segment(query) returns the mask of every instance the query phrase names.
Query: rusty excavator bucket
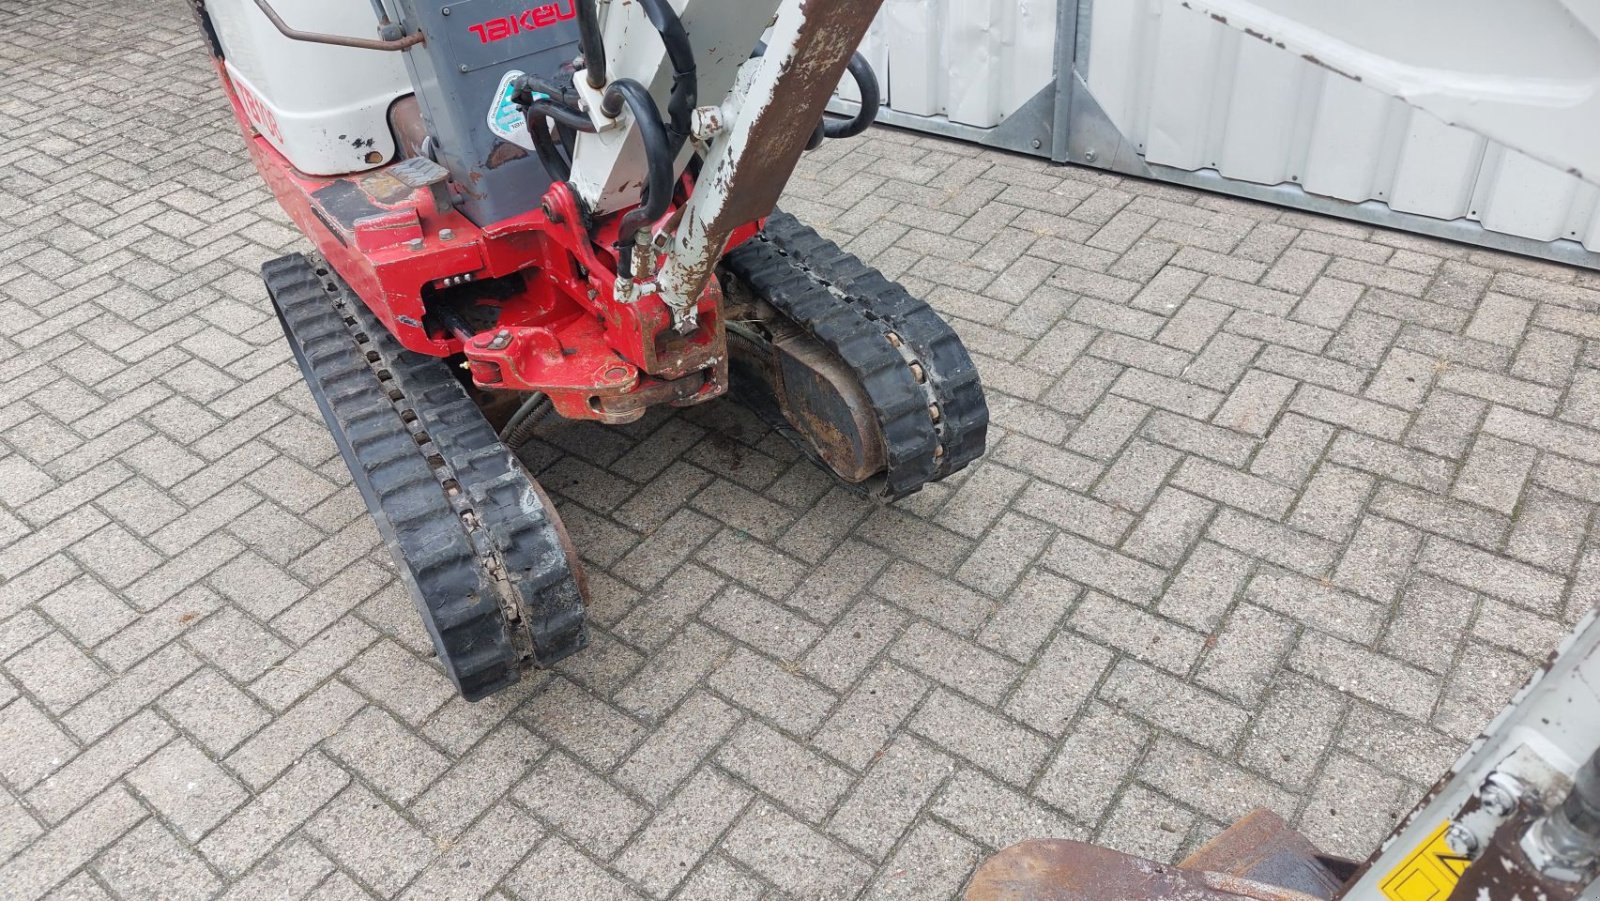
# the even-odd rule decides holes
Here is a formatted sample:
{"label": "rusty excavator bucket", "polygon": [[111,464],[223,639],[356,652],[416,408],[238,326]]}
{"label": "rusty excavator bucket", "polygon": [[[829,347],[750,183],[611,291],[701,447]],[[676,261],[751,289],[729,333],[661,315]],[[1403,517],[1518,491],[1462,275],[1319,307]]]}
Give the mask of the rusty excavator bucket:
{"label": "rusty excavator bucket", "polygon": [[1086,843],[1060,839],[1033,839],[1012,845],[987,860],[977,869],[965,893],[965,901],[1226,901],[1240,898],[1255,901],[1330,901],[1356,869],[1356,863],[1324,855],[1274,812],[1257,808],[1179,864],[1167,865]]}

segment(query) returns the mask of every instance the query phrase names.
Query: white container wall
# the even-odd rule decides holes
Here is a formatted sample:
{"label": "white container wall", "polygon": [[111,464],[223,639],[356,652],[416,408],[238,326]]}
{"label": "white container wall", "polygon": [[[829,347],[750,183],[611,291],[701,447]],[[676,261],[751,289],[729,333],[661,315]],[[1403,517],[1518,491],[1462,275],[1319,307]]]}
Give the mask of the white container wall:
{"label": "white container wall", "polygon": [[[887,0],[864,48],[884,82],[885,122],[1010,149],[1203,187],[1248,197],[1600,268],[1600,188],[1422,111],[1183,6],[1181,0],[975,0],[973,0]],[[1029,129],[1009,132],[1000,125],[1052,85],[1061,98],[1053,115],[1038,104],[1009,124]],[[1057,74],[1058,34],[1074,71]],[[1118,133],[1136,155],[1106,153]]]}
{"label": "white container wall", "polygon": [[958,124],[992,129],[1053,82],[1057,0],[886,0],[865,50],[881,77],[887,107],[898,112],[921,117],[939,117]]}
{"label": "white container wall", "polygon": [[1600,251],[1600,219],[1595,215],[1600,188],[1416,110],[1402,102],[1181,6],[1179,0],[1147,2],[1099,2],[1089,20],[1088,60],[1078,59],[1090,90],[1108,116],[1150,163],[1188,170],[1213,169],[1228,179],[1263,184],[1298,183],[1308,193],[1353,202],[1380,201],[1397,211],[1439,219],[1475,220],[1491,231],[1542,241],[1570,238]]}

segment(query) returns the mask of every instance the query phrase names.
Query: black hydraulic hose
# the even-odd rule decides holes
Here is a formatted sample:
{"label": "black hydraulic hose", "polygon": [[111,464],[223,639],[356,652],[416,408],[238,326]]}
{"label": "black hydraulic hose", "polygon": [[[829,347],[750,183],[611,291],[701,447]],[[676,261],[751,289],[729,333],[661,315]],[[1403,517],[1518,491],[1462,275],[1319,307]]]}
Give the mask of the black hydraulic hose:
{"label": "black hydraulic hose", "polygon": [[875,121],[881,104],[880,86],[875,73],[870,64],[860,52],[852,55],[848,70],[856,84],[860,98],[860,108],[855,116],[846,120],[825,120],[824,130],[827,138],[848,138],[861,134]]}
{"label": "black hydraulic hose", "polygon": [[514,452],[527,443],[533,436],[535,428],[553,412],[553,405],[548,396],[538,393],[529,396],[508,421],[500,435],[502,443]]}
{"label": "black hydraulic hose", "polygon": [[582,132],[594,133],[596,128],[588,116],[579,111],[550,100],[535,100],[529,106],[529,113],[547,117],[560,126]]}
{"label": "black hydraulic hose", "polygon": [[541,164],[553,183],[564,182],[570,178],[570,166],[557,149],[546,120],[542,114],[537,113],[531,105],[525,112],[526,126]]}
{"label": "black hydraulic hose", "polygon": [[599,25],[597,8],[599,0],[574,0],[577,7],[580,52],[584,55],[586,70],[586,80],[590,87],[596,90],[604,89],[607,81],[607,61],[605,47]]}
{"label": "black hydraulic hose", "polygon": [[[881,105],[881,89],[875,73],[867,59],[857,51],[848,65],[848,70],[856,84],[861,100],[857,114],[849,119],[830,119],[824,115],[821,127],[822,135],[828,138],[847,138],[859,135],[875,121]],[[751,58],[764,57],[768,48],[765,42],[758,40],[751,54]],[[815,148],[819,142],[815,134],[806,146],[807,151]]]}
{"label": "black hydraulic hose", "polygon": [[564,155],[551,136],[548,121],[553,121],[561,131],[565,145],[567,133],[575,131],[596,131],[588,116],[557,99],[564,96],[559,86],[534,76],[523,76],[518,81],[512,100],[523,106],[526,126],[541,164],[552,181],[564,181],[570,178],[570,151]]}
{"label": "black hydraulic hose", "polygon": [[648,19],[660,34],[673,68],[673,84],[667,111],[671,130],[671,147],[674,157],[687,140],[691,130],[692,114],[698,103],[698,80],[695,57],[688,34],[668,0],[642,0],[641,5]]}
{"label": "black hydraulic hose", "polygon": [[637,232],[663,216],[666,212],[673,194],[675,152],[655,101],[643,85],[632,79],[618,79],[609,85],[602,99],[602,112],[611,119],[620,114],[622,105],[626,103],[632,113],[646,153],[648,177],[640,204],[623,216],[619,228],[619,251],[618,270],[620,275],[631,276],[631,252],[636,242]]}

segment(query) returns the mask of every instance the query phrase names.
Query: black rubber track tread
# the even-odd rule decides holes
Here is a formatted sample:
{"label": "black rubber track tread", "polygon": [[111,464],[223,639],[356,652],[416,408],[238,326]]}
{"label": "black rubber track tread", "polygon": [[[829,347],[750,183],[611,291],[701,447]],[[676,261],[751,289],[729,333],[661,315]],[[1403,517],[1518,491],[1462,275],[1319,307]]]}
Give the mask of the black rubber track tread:
{"label": "black rubber track tread", "polygon": [[[587,644],[582,596],[551,511],[443,360],[405,351],[344,283],[331,274],[319,276],[316,264],[301,255],[269,262],[262,270],[310,386],[350,467],[404,577],[441,658],[464,697],[476,701],[518,680],[525,651],[540,665],[549,665]],[[496,582],[502,578],[512,587],[526,632],[510,625],[499,603]],[[446,494],[441,478],[458,489]],[[447,570],[453,580],[441,581],[436,575]]]}
{"label": "black rubber track tread", "polygon": [[[885,437],[887,464],[878,492],[889,500],[904,497],[959,470],[980,456],[985,448],[988,411],[976,369],[959,338],[936,312],[887,278],[787,214],[776,211],[760,234],[726,254],[723,269],[813,336],[857,373],[872,404]],[[912,362],[926,374],[922,384],[913,376]],[[942,414],[936,424],[929,408],[936,404]],[[901,339],[899,348],[890,340],[891,333]]]}
{"label": "black rubber track tread", "polygon": [[779,210],[766,220],[763,236],[861,308],[871,318],[886,321],[911,348],[924,365],[942,411],[941,440],[946,453],[939,463],[937,479],[959,470],[982,455],[986,445],[988,411],[977,369],[960,338],[936,311],[875,269],[820,235],[791,215]]}
{"label": "black rubber track tread", "polygon": [[517,682],[520,674],[517,653],[502,614],[481,569],[472,540],[410,432],[333,305],[324,282],[309,259],[294,254],[265,263],[261,272],[296,360],[409,591],[450,678],[465,698],[478,699]]}
{"label": "black rubber track tread", "polygon": [[381,336],[376,340],[396,382],[412,401],[422,426],[452,468],[493,549],[504,563],[506,574],[517,595],[528,631],[535,665],[548,666],[587,646],[583,598],[561,542],[557,525],[522,468],[443,361],[405,350],[368,315],[366,325]]}

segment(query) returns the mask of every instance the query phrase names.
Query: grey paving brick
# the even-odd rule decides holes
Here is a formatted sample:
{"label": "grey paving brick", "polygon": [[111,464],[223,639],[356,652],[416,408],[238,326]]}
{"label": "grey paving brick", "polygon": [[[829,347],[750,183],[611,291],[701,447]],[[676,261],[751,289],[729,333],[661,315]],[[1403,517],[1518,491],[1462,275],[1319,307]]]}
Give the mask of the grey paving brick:
{"label": "grey paving brick", "polygon": [[1203,529],[1215,509],[1215,504],[1171,487],[1162,491],[1123,546],[1123,550],[1137,557],[1162,566],[1172,566],[1184,557]]}
{"label": "grey paving brick", "polygon": [[113,787],[54,830],[43,836],[24,851],[0,866],[0,892],[8,897],[35,898],[43,895],[146,816],[146,812],[124,788]]}
{"label": "grey paving brick", "polygon": [[1404,486],[1383,485],[1375,495],[1370,506],[1372,511],[1432,534],[1442,535],[1491,548],[1499,546],[1508,526],[1506,518],[1494,513]]}
{"label": "grey paving brick", "polygon": [[1135,785],[1122,796],[1096,837],[1096,843],[1152,860],[1169,861],[1176,859],[1182,843],[1196,820],[1195,814],[1157,793]]}
{"label": "grey paving brick", "polygon": [[930,684],[921,677],[892,664],[882,664],[867,674],[841,702],[816,734],[814,741],[817,746],[856,770],[863,770],[887,744],[930,691]]}
{"label": "grey paving brick", "polygon": [[523,858],[543,834],[535,820],[508,803],[502,803],[491,810],[464,836],[461,843],[446,849],[429,863],[411,884],[403,897],[415,899],[475,899],[483,897]]}
{"label": "grey paving brick", "polygon": [[890,650],[890,657],[901,664],[949,687],[991,705],[995,704],[1002,698],[1021,671],[1021,667],[1005,658],[969,644],[956,635],[921,622],[912,622]]}
{"label": "grey paving brick", "polygon": [[311,752],[304,757],[279,780],[249,801],[239,812],[208,835],[198,846],[204,856],[226,874],[237,876],[254,864],[340,791],[351,780],[347,774],[318,752]]}
{"label": "grey paving brick", "polygon": [[1315,775],[1329,746],[1335,741],[1349,701],[1337,691],[1305,678],[1286,673],[1275,679],[1271,693],[1242,745],[1240,761],[1250,768],[1293,790],[1304,791]]}
{"label": "grey paving brick", "polygon": [[1138,770],[1139,778],[1164,794],[1221,821],[1230,823],[1256,807],[1265,807],[1285,817],[1293,816],[1293,797],[1283,790],[1206,751],[1173,738],[1163,736],[1157,738]]}
{"label": "grey paving brick", "polygon": [[[407,822],[377,796],[359,784],[351,784],[328,804],[307,826],[308,833],[336,860],[364,882],[386,895],[393,895],[422,869],[432,855],[432,845],[420,831]],[[374,835],[384,836],[383,842],[371,841]]]}
{"label": "grey paving brick", "polygon": [[545,757],[514,790],[514,797],[529,810],[602,856],[609,858],[619,850],[632,832],[645,818],[645,810],[626,795],[586,769],[574,758],[559,752]]}
{"label": "grey paving brick", "polygon": [[175,897],[206,897],[217,891],[222,885],[221,881],[196,855],[181,844],[169,830],[154,820],[146,820],[101,855],[94,864],[95,873],[121,897],[133,899],[155,899]]}
{"label": "grey paving brick", "polygon": [[1348,540],[1363,509],[1367,504],[1375,481],[1369,474],[1329,464],[1319,468],[1296,502],[1288,523],[1296,528],[1335,541]]}
{"label": "grey paving brick", "polygon": [[775,663],[744,649],[740,649],[711,675],[709,684],[734,702],[768,717],[781,726],[792,731],[807,732],[819,725],[834,704],[834,697],[824,689],[788,672]]}
{"label": "grey paving brick", "polygon": [[1081,831],[1071,821],[1046,807],[982,774],[969,769],[963,769],[947,782],[932,808],[935,815],[990,849],[997,850],[1034,836],[1045,835],[1071,838],[1081,836]]}
{"label": "grey paving brick", "polygon": [[1423,541],[1423,534],[1406,526],[1376,517],[1365,517],[1358,527],[1355,536],[1345,551],[1334,574],[1334,583],[1381,603],[1389,601],[1399,589]]}
{"label": "grey paving brick", "polygon": [[823,630],[786,609],[738,587],[728,587],[700,612],[701,620],[769,655],[785,660],[793,660],[805,652],[823,634]]}
{"label": "grey paving brick", "polygon": [[0,710],[0,775],[14,790],[25,791],[65,764],[78,750],[78,743],[58,727],[28,698],[17,698]]}
{"label": "grey paving brick", "polygon": [[1253,564],[1249,558],[1224,546],[1201,540],[1156,605],[1157,611],[1170,618],[1208,632],[1217,625],[1243,589]]}
{"label": "grey paving brick", "polygon": [[1069,622],[1074,631],[1175,674],[1185,674],[1200,655],[1205,638],[1200,634],[1157,617],[1139,608],[1095,592],[1090,592],[1074,609]]}
{"label": "grey paving brick", "polygon": [[1457,649],[1480,603],[1481,597],[1464,588],[1426,576],[1417,575],[1407,584],[1381,644],[1385,652],[1431,672],[1443,673],[1452,665]]}
{"label": "grey paving brick", "polygon": [[1433,723],[1442,731],[1460,741],[1470,740],[1480,728],[1472,725],[1495,715],[1528,680],[1536,669],[1536,663],[1520,655],[1490,647],[1475,641],[1469,641],[1460,655],[1455,669],[1446,680]]}
{"label": "grey paving brick", "polygon": [[724,845],[730,855],[790,894],[821,899],[849,898],[855,896],[871,876],[872,868],[843,847],[768,804],[757,802],[738,822],[724,840]]}
{"label": "grey paving brick", "polygon": [[1106,502],[1127,510],[1141,510],[1155,497],[1167,476],[1181,459],[1181,454],[1167,447],[1141,440],[1134,439],[1110,468],[1093,491],[1094,496]]}
{"label": "grey paving brick", "polygon": [[713,771],[707,770],[699,773],[645,826],[618,858],[616,867],[658,897],[666,896],[689,874],[702,857],[713,849],[721,836],[749,801],[750,792]]}
{"label": "grey paving brick", "polygon": [[935,744],[1014,784],[1025,784],[1043,763],[1050,746],[1043,738],[945,690],[939,689],[934,692],[911,719],[909,728]]}
{"label": "grey paving brick", "polygon": [[1442,391],[1435,391],[1423,405],[1406,439],[1407,445],[1432,454],[1455,459],[1466,453],[1488,405],[1482,401]]}
{"label": "grey paving brick", "polygon": [[1232,745],[1247,723],[1248,715],[1245,710],[1219,697],[1174,677],[1132,660],[1121,660],[1105,682],[1101,697],[1125,711],[1163,728],[1220,751]]}
{"label": "grey paving brick", "polygon": [[1281,518],[1294,502],[1294,492],[1287,488],[1198,458],[1187,459],[1173,479],[1173,484],[1221,503],[1274,519]]}
{"label": "grey paving brick", "polygon": [[1472,589],[1538,611],[1551,613],[1559,609],[1563,580],[1524,564],[1442,538],[1429,538],[1424,546],[1418,565],[1424,571]]}
{"label": "grey paving brick", "polygon": [[875,860],[880,860],[893,849],[895,836],[902,834],[957,767],[950,758],[916,739],[902,737],[883,751],[830,818],[827,832]]}
{"label": "grey paving brick", "polygon": [[558,678],[550,681],[537,696],[543,702],[527,705],[521,710],[523,722],[544,739],[567,750],[598,769],[610,769],[637,744],[643,731],[637,720],[624,714],[570,680]]}
{"label": "grey paving brick", "polygon": [[122,674],[118,679],[76,706],[61,720],[75,735],[85,740],[94,740],[154,700],[200,666],[201,662],[186,650],[175,645],[169,645]]}
{"label": "grey paving brick", "polygon": [[978,643],[1018,661],[1030,659],[1041,644],[1049,638],[1048,627],[1059,621],[1081,592],[1076,585],[1038,569],[1032,569],[1005,601],[996,608],[977,637]]}
{"label": "grey paving brick", "polygon": [[1342,691],[1413,718],[1422,718],[1428,715],[1439,693],[1440,679],[1387,657],[1331,637],[1307,633],[1302,635],[1289,662],[1291,667]]}
{"label": "grey paving brick", "polygon": [[196,746],[184,739],[178,739],[160,750],[131,773],[129,782],[159,813],[191,842],[195,842],[247,800],[249,793],[219,766],[213,762]]}
{"label": "grey paving brick", "polygon": [[453,693],[449,680],[432,664],[419,661],[393,642],[379,642],[344,669],[344,679],[367,696],[414,725],[439,708]]}
{"label": "grey paving brick", "polygon": [[714,757],[719,765],[806,821],[814,824],[819,823],[834,806],[852,782],[847,771],[767,726],[752,721],[740,726]]}
{"label": "grey paving brick", "polygon": [[231,885],[223,897],[233,901],[255,898],[274,898],[304,896],[324,880],[334,868],[334,864],[304,839],[298,838],[290,841],[266,857],[251,871]]}
{"label": "grey paving brick", "polygon": [[329,682],[285,711],[225,759],[229,767],[253,788],[258,790],[276,778],[322,740],[338,731],[363,705],[361,697],[339,682]]}
{"label": "grey paving brick", "polygon": [[387,797],[403,805],[407,804],[448,767],[447,759],[385,711],[368,707],[342,727],[326,744],[325,748]]}
{"label": "grey paving brick", "polygon": [[1342,755],[1334,755],[1324,771],[1307,806],[1301,828],[1321,847],[1336,849],[1333,853],[1355,853],[1357,848],[1371,848],[1384,837],[1396,822],[1407,813],[1421,796],[1421,789],[1372,766]]}
{"label": "grey paving brick", "polygon": [[1593,506],[1551,492],[1535,490],[1528,492],[1505,548],[1511,556],[1555,572],[1565,572],[1571,568],[1583,541]]}
{"label": "grey paving brick", "polygon": [[168,742],[174,735],[172,729],[153,712],[142,711],[119,726],[34,787],[26,796],[28,803],[49,822],[58,822],[101,793]]}
{"label": "grey paving brick", "polygon": [[59,632],[53,632],[10,657],[5,664],[6,671],[49,710],[59,714],[109,682],[111,677],[90,658]]}
{"label": "grey paving brick", "polygon": [[1209,539],[1265,561],[1306,574],[1316,576],[1326,573],[1333,564],[1337,546],[1323,539],[1282,526],[1270,521],[1222,507],[1206,532]]}
{"label": "grey paving brick", "polygon": [[937,823],[924,822],[911,831],[892,859],[880,870],[877,878],[867,889],[863,897],[875,899],[886,898],[910,899],[951,896],[960,891],[972,869],[981,862],[982,854],[977,846]]}
{"label": "grey paving brick", "polygon": [[1053,570],[1074,581],[1100,589],[1112,595],[1140,604],[1148,603],[1158,595],[1164,574],[1157,568],[1071,535],[1059,535],[1046,552],[1044,562]]}
{"label": "grey paving brick", "polygon": [[1300,485],[1309,477],[1334,436],[1335,428],[1324,423],[1294,414],[1285,414],[1260,448],[1250,466],[1250,472],[1292,486]]}
{"label": "grey paving brick", "polygon": [[1239,605],[1220,632],[1214,636],[1214,644],[1207,650],[1195,677],[1198,684],[1245,704],[1255,705],[1279,668],[1294,640],[1295,625],[1288,619],[1252,605]]}

